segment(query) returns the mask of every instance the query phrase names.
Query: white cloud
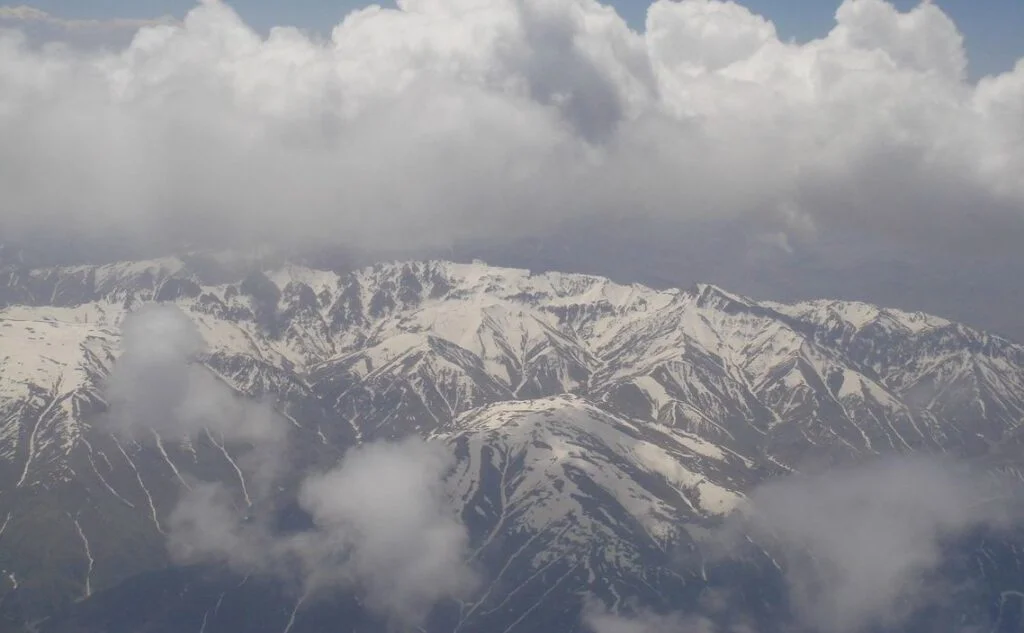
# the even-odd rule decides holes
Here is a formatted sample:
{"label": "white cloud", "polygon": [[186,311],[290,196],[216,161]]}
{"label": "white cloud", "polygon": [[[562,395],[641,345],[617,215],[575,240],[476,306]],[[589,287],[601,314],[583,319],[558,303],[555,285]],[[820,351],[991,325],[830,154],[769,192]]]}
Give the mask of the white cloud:
{"label": "white cloud", "polygon": [[247,484],[244,495],[260,498],[266,495],[283,471],[288,438],[288,425],[270,405],[238,395],[200,362],[207,345],[197,327],[183,311],[172,305],[148,304],[126,315],[121,325],[121,351],[105,381],[104,396],[110,409],[100,422],[112,433],[146,444],[164,438],[173,441],[202,439],[224,444],[243,445],[247,447],[237,463]]}
{"label": "white cloud", "polygon": [[[708,562],[743,560],[750,552],[769,553],[787,584],[791,622],[771,622],[772,628],[825,633],[853,633],[876,630],[896,630],[921,609],[944,602],[949,585],[944,585],[941,570],[957,543],[977,530],[994,533],[1020,526],[1022,505],[1018,483],[974,470],[964,464],[929,456],[898,456],[812,474],[796,474],[767,481],[753,490],[740,510],[719,529],[704,550]],[[584,609],[583,622],[594,633],[752,633],[757,617],[737,594],[718,588],[706,588],[700,603],[692,612],[664,615],[650,613],[614,614],[592,604]]]}
{"label": "white cloud", "polygon": [[175,561],[187,564],[213,562],[228,564],[242,574],[258,573],[298,584],[306,600],[340,589],[356,591],[368,609],[404,630],[421,624],[435,604],[443,600],[466,598],[476,589],[478,577],[469,564],[468,533],[443,490],[443,479],[451,458],[446,447],[430,444],[414,438],[393,444],[377,443],[351,450],[336,469],[304,479],[298,505],[313,518],[313,528],[293,533],[276,533],[269,516],[242,516],[221,484],[204,484],[186,491],[169,519],[169,547]]}
{"label": "white cloud", "polygon": [[197,360],[205,349],[205,341],[194,323],[178,308],[172,305],[150,304],[126,315],[121,330],[121,351],[106,382],[105,395],[112,411],[107,420],[112,430],[130,437],[146,437],[150,431],[169,434],[173,438],[193,437],[206,430],[231,441],[276,442],[283,440],[286,429],[271,408],[236,395]]}
{"label": "white cloud", "polygon": [[[417,622],[430,607],[443,598],[464,597],[475,587],[477,578],[468,565],[468,532],[457,516],[443,488],[444,477],[453,460],[449,447],[425,442],[414,438],[397,443],[369,445],[349,452],[338,469],[305,480],[300,495],[301,505],[310,512],[320,535],[327,535],[328,545],[348,554],[340,569],[318,570],[327,578],[350,575],[364,591],[367,606],[405,624]],[[314,555],[323,555],[322,547],[313,547]]]}
{"label": "white cloud", "polygon": [[930,457],[903,456],[812,475],[796,475],[764,483],[752,493],[741,523],[729,527],[752,537],[774,554],[783,567],[792,607],[801,624],[810,630],[849,633],[897,626],[918,609],[942,599],[937,573],[955,542],[979,528],[993,529],[1008,528],[1019,518],[1019,505],[1011,489],[962,465]]}
{"label": "white cloud", "polygon": [[652,58],[662,70],[664,80],[681,79],[720,71],[757,55],[765,47],[779,41],[774,25],[763,17],[754,14],[740,4],[698,1],[681,3],[655,2],[648,12],[646,35]]}
{"label": "white cloud", "polygon": [[0,152],[0,229],[6,237],[58,232],[191,240],[228,236],[269,241],[322,240],[373,246],[433,246],[461,238],[539,233],[561,220],[614,214],[674,220],[749,218],[759,231],[793,233],[792,218],[799,217],[800,239],[814,236],[801,227],[851,226],[891,239],[931,243],[984,220],[1021,222],[1024,206],[1024,117],[1020,117],[1024,68],[974,84],[965,81],[963,41],[950,20],[932,3],[902,14],[881,0],[846,0],[836,13],[837,26],[821,39],[800,45],[780,41],[771,23],[736,4],[709,0],[657,1],[649,11],[646,34],[633,33],[612,10],[591,0],[405,0],[395,9],[371,8],[354,12],[323,41],[284,27],[262,39],[224,5],[209,0],[192,11],[181,25],[144,26],[126,49],[113,53],[36,48],[9,34],[0,36]]}
{"label": "white cloud", "polygon": [[846,2],[838,9],[836,17],[838,26],[832,36],[850,48],[881,51],[897,66],[922,72],[934,72],[952,80],[961,80],[965,76],[967,63],[962,38],[953,22],[933,3],[921,3],[917,9],[902,15],[890,4],[881,0],[861,0],[857,2]]}

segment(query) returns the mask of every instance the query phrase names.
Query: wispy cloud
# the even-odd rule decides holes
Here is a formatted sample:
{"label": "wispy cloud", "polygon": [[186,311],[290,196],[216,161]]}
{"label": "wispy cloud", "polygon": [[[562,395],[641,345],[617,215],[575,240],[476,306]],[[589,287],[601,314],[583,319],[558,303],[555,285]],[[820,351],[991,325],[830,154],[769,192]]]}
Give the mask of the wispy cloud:
{"label": "wispy cloud", "polygon": [[712,621],[699,615],[661,615],[649,612],[626,616],[610,613],[602,605],[590,604],[585,608],[583,616],[586,627],[594,633],[718,633],[718,628]]}
{"label": "wispy cloud", "polygon": [[134,31],[144,27],[163,25],[180,25],[180,20],[168,15],[147,19],[120,18],[98,19],[76,19],[57,16],[36,7],[23,5],[0,5],[0,25],[24,23],[45,25],[71,31]]}

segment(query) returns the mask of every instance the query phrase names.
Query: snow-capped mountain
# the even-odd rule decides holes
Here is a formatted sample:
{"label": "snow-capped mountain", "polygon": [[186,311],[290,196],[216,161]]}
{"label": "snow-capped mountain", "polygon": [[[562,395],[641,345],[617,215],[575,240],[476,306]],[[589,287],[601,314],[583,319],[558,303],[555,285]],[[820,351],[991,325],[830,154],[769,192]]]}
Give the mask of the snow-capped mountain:
{"label": "snow-capped mountain", "polygon": [[[263,268],[216,258],[166,259],[105,265],[42,269],[5,268],[0,274],[0,562],[4,577],[0,607],[10,620],[35,620],[78,599],[80,610],[103,604],[103,590],[126,591],[124,582],[165,567],[164,524],[182,485],[191,478],[227,481],[244,501],[249,495],[237,447],[210,432],[196,442],[155,434],[151,441],[124,442],[93,423],[105,409],[103,382],[119,352],[119,327],[126,314],[148,302],[175,303],[195,322],[208,346],[203,363],[237,393],[270,399],[294,427],[293,459],[312,467],[331,463],[357,443],[416,434],[450,444],[459,461],[447,484],[471,532],[475,558],[487,569],[485,590],[432,624],[439,631],[569,631],[578,626],[578,596],[590,592],[612,608],[635,601],[668,608],[696,600],[701,586],[734,577],[688,557],[703,532],[742,501],[745,493],[769,475],[893,452],[928,450],[987,460],[1010,472],[1019,461],[1024,413],[1024,346],[935,317],[844,301],[815,301],[789,305],[756,301],[710,286],[660,291],[586,275],[547,273],[436,261],[386,264],[340,274],[293,265]],[[204,597],[193,592],[174,616],[182,627],[214,631],[226,590]],[[316,630],[317,608],[296,611],[293,597],[277,596],[281,609],[267,613],[258,630]],[[51,622],[52,630],[122,630],[107,620],[80,629]],[[181,591],[213,582],[189,577],[169,581]],[[748,562],[752,569],[772,566],[767,559]]]}

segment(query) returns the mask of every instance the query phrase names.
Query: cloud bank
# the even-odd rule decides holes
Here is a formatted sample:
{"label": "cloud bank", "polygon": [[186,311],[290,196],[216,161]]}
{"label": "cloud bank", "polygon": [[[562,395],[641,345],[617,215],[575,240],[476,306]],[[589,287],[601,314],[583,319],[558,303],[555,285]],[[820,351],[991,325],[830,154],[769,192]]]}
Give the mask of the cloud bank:
{"label": "cloud bank", "polygon": [[977,253],[994,228],[1024,223],[1024,62],[1006,74],[968,82],[963,41],[954,24],[931,2],[902,14],[883,0],[845,0],[829,34],[803,45],[781,41],[772,23],[735,3],[710,0],[657,1],[648,12],[645,34],[633,32],[613,10],[592,0],[400,0],[396,9],[373,7],[351,13],[324,41],[290,28],[277,28],[264,39],[221,2],[206,0],[181,23],[141,27],[129,46],[109,53],[33,45],[16,31],[0,34],[0,229],[7,240],[32,236],[113,235],[144,241],[325,242],[394,248],[440,246],[462,239],[543,233],[559,222],[621,216],[683,222],[732,219],[785,252],[831,228],[914,246],[968,243]]}
{"label": "cloud bank", "polygon": [[371,611],[403,627],[416,626],[439,600],[464,596],[476,587],[476,575],[468,565],[468,534],[445,494],[442,483],[453,458],[445,448],[415,439],[389,444],[374,444],[351,450],[337,467],[325,473],[303,475],[298,494],[298,507],[313,520],[309,529],[281,532],[275,523],[280,485],[285,480],[288,425],[270,406],[241,398],[197,362],[205,346],[202,336],[187,315],[172,305],[148,305],[126,316],[122,325],[122,351],[111,370],[105,392],[111,410],[107,422],[114,433],[145,442],[156,433],[168,438],[243,443],[250,447],[239,461],[239,468],[259,485],[246,492],[244,505],[219,482],[201,482],[186,487],[168,519],[168,548],[177,563],[224,563],[239,572],[264,574],[296,585],[307,598],[337,588],[357,591]]}

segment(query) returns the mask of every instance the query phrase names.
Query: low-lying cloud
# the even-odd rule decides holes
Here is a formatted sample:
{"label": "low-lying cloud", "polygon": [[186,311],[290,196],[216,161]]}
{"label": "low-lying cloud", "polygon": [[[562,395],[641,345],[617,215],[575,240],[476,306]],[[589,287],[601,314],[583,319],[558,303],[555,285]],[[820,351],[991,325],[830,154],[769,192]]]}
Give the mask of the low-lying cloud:
{"label": "low-lying cloud", "polygon": [[[975,530],[1002,530],[1019,524],[1021,503],[1005,483],[952,461],[926,456],[902,456],[811,475],[793,475],[764,483],[753,491],[741,512],[728,521],[715,540],[713,559],[744,558],[751,546],[764,551],[776,561],[787,587],[793,630],[821,633],[854,633],[877,630],[897,630],[921,609],[941,603],[949,594],[940,572],[949,558],[949,548]],[[724,603],[684,615],[620,615],[593,608],[585,610],[584,621],[593,633],[727,633],[753,630],[741,617],[749,607],[725,596]],[[715,618],[725,613],[734,624],[724,625]]]}
{"label": "low-lying cloud", "polygon": [[313,520],[308,530],[280,531],[274,517],[281,504],[275,502],[286,469],[295,466],[285,463],[289,425],[270,407],[238,396],[197,361],[204,348],[203,338],[187,315],[175,306],[149,305],[127,315],[122,326],[122,353],[113,366],[106,388],[111,432],[145,442],[154,432],[169,438],[199,440],[204,436],[250,446],[238,463],[245,476],[259,482],[245,505],[220,482],[199,482],[186,488],[168,519],[168,548],[176,562],[225,564],[243,574],[263,574],[295,585],[307,598],[340,588],[358,591],[369,610],[405,628],[419,623],[439,600],[464,596],[476,587],[476,575],[468,564],[468,533],[446,497],[443,484],[452,456],[446,448],[415,439],[352,449],[334,470],[302,476],[297,506]]}
{"label": "low-lying cloud", "polygon": [[715,633],[718,629],[712,621],[701,616],[661,615],[649,612],[631,616],[624,616],[611,613],[601,606],[588,606],[584,611],[584,622],[588,629],[594,633]]}
{"label": "low-lying cloud", "polygon": [[301,487],[298,506],[312,518],[313,528],[286,533],[276,532],[269,517],[248,517],[236,510],[227,491],[219,484],[208,484],[188,491],[170,517],[170,551],[182,563],[212,562],[227,564],[241,573],[261,573],[300,585],[304,596],[315,598],[330,590],[356,590],[369,610],[403,627],[417,626],[439,600],[465,597],[476,587],[477,576],[468,564],[468,533],[444,495],[443,480],[452,456],[446,449],[414,438],[397,443],[379,443],[351,450],[336,469],[306,478]]}
{"label": "low-lying cloud", "polygon": [[772,23],[737,4],[712,0],[656,1],[648,12],[645,33],[633,32],[613,10],[592,0],[401,0],[395,9],[372,7],[351,13],[325,40],[283,27],[263,38],[220,1],[205,0],[180,23],[141,27],[130,45],[111,52],[35,46],[16,31],[0,32],[0,229],[6,240],[55,234],[195,241],[331,242],[388,247],[432,246],[469,238],[538,234],[565,220],[624,215],[674,221],[735,219],[784,251],[833,227],[907,244],[957,243],[981,253],[976,227],[1017,226],[1024,217],[1024,64],[1005,74],[968,81],[963,39],[950,19],[932,2],[902,14],[884,0],[845,0],[831,32],[804,44],[781,41]]}
{"label": "low-lying cloud", "polygon": [[750,497],[750,508],[744,519],[746,532],[781,555],[792,607],[802,622],[813,630],[852,633],[875,626],[893,627],[929,601],[941,598],[933,574],[940,568],[953,541],[975,529],[1009,527],[1014,507],[995,485],[963,466],[929,457],[905,456],[851,468],[841,468],[813,476],[794,476],[762,485]]}
{"label": "low-lying cloud", "polygon": [[287,425],[271,406],[236,394],[207,367],[199,362],[206,347],[204,339],[196,326],[186,314],[174,305],[149,304],[127,314],[121,324],[121,352],[107,377],[104,391],[110,409],[103,422],[110,432],[134,441],[149,442],[157,438],[167,438],[172,441],[195,440],[203,437],[220,445],[223,450],[226,443],[244,444],[249,447],[238,463],[253,490],[246,490],[246,494],[265,494],[283,471],[288,431]]}
{"label": "low-lying cloud", "polygon": [[[300,493],[300,503],[312,516],[319,532],[327,535],[327,545],[347,553],[341,572],[354,578],[363,589],[368,607],[410,622],[442,598],[464,596],[475,587],[476,577],[467,564],[469,535],[448,502],[443,481],[455,458],[448,447],[412,438],[396,443],[377,443],[349,452],[339,467],[327,473],[306,480]],[[328,581],[338,570],[328,569],[319,571]]]}
{"label": "low-lying cloud", "polygon": [[275,442],[283,439],[286,429],[271,408],[235,394],[207,368],[198,361],[206,347],[203,337],[191,319],[175,305],[150,304],[126,315],[121,327],[121,352],[106,381],[105,391],[111,410],[109,421],[114,431],[134,438],[147,435],[152,431],[179,437],[194,436],[209,430],[230,441]]}

